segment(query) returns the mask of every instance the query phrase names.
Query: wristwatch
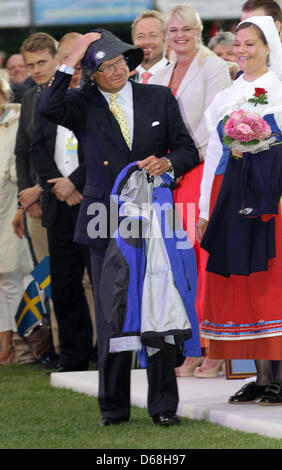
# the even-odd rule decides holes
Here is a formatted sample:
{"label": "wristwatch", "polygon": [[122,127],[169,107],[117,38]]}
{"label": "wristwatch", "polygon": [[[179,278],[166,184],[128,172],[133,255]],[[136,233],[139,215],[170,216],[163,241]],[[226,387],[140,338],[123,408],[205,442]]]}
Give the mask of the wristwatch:
{"label": "wristwatch", "polygon": [[173,170],[173,166],[172,165],[171,160],[166,157],[161,157],[163,158],[168,162],[170,169],[169,167],[169,171]]}

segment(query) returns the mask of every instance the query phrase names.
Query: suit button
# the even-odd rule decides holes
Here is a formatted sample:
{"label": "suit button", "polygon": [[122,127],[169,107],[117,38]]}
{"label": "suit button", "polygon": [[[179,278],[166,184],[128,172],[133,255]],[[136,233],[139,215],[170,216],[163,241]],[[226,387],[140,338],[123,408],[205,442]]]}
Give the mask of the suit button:
{"label": "suit button", "polygon": [[103,164],[104,166],[108,166],[109,165],[109,161],[104,161]]}
{"label": "suit button", "polygon": [[49,87],[52,86],[53,80],[54,82],[55,77],[53,76],[50,80],[48,84]]}

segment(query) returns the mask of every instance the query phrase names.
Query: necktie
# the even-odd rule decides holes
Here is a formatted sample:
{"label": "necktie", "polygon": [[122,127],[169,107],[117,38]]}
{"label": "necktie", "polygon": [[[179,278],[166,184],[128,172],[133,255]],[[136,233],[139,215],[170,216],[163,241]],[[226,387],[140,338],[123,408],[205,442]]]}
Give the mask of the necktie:
{"label": "necktie", "polygon": [[149,79],[152,75],[150,72],[143,72],[142,75],[142,82],[143,84],[147,84],[147,83]]}
{"label": "necktie", "polygon": [[118,93],[114,93],[110,95],[110,105],[109,107],[114,116],[118,122],[122,133],[125,140],[129,148],[130,148],[130,137],[128,125],[125,113],[122,109],[116,102],[117,97],[119,96]]}

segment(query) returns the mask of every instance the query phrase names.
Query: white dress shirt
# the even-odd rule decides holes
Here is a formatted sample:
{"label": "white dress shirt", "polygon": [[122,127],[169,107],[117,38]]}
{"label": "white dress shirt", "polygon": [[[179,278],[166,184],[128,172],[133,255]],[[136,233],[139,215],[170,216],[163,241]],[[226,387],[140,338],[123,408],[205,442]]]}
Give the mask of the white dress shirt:
{"label": "white dress shirt", "polygon": [[149,72],[153,75],[151,76],[155,75],[155,74],[169,63],[166,57],[163,57],[160,61],[153,65],[150,69],[146,69],[141,65],[139,65],[136,69],[137,73],[136,80],[137,82],[142,83],[142,73],[145,72]]}
{"label": "white dress shirt", "polygon": [[[72,131],[62,126],[58,125],[57,130],[56,138],[54,159],[57,167],[64,177],[69,176],[79,165],[77,150],[77,141]],[[66,66],[66,64],[62,64],[59,68],[59,71],[72,75],[74,74],[75,69],[71,67]]]}
{"label": "white dress shirt", "polygon": [[58,125],[57,128],[54,159],[57,167],[64,177],[68,177],[79,165],[77,150],[77,140],[74,135],[72,131],[62,126]]}

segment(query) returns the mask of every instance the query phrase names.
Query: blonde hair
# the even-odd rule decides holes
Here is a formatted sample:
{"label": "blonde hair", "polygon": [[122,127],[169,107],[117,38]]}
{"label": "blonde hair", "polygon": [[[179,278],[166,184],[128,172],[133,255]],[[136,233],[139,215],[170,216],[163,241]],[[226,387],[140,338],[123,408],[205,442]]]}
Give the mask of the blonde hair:
{"label": "blonde hair", "polygon": [[52,57],[56,56],[58,43],[52,36],[47,33],[43,32],[38,32],[30,35],[23,43],[21,47],[21,53],[24,55],[25,52],[29,52],[33,53],[47,49]]}
{"label": "blonde hair", "polygon": [[72,39],[77,39],[82,36],[82,34],[78,32],[69,32],[62,36],[63,37],[59,40],[58,44],[58,48],[56,49],[60,50],[59,49],[65,41]]}
{"label": "blonde hair", "polygon": [[69,32],[62,36],[62,37],[58,43],[57,52],[56,57],[59,62],[62,58],[61,53],[61,48],[64,44],[64,43],[69,41],[70,40],[76,40],[83,35],[77,32]]}
{"label": "blonde hair", "polygon": [[3,79],[9,82],[10,80],[9,74],[7,68],[0,68],[0,79]]}
{"label": "blonde hair", "polygon": [[5,99],[7,102],[11,101],[11,100],[13,96],[13,92],[9,84],[9,82],[5,77],[4,73],[0,73],[0,93],[4,94],[5,98]]}
{"label": "blonde hair", "polygon": [[131,26],[132,38],[133,39],[135,29],[137,24],[142,20],[148,18],[154,18],[160,21],[161,23],[164,36],[165,36],[165,32],[166,28],[165,27],[164,18],[162,13],[156,10],[145,10],[142,14],[137,17],[136,17]]}
{"label": "blonde hair", "polygon": [[197,11],[192,8],[191,6],[187,5],[176,5],[165,15],[164,20],[166,29],[173,16],[176,16],[181,22],[190,27],[200,32],[199,33],[197,44],[198,49],[200,53],[199,56],[199,61],[201,65],[205,57],[209,56],[213,56],[217,55],[203,44],[202,37],[203,25],[200,17]]}

